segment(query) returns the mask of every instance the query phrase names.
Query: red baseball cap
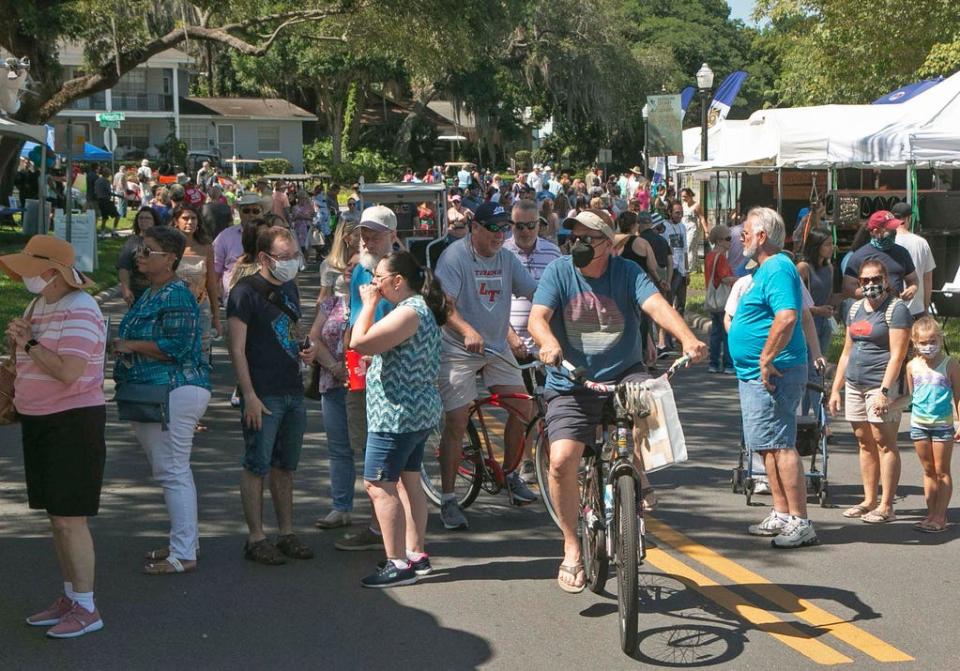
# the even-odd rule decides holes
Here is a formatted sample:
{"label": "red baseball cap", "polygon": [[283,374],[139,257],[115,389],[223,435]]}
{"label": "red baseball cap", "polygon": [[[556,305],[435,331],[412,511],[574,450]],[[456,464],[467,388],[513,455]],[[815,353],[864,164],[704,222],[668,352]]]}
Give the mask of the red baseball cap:
{"label": "red baseball cap", "polygon": [[901,220],[896,218],[893,213],[887,210],[880,210],[873,213],[868,220],[867,225],[867,229],[871,231],[877,230],[883,228],[887,230],[895,230],[902,224]]}

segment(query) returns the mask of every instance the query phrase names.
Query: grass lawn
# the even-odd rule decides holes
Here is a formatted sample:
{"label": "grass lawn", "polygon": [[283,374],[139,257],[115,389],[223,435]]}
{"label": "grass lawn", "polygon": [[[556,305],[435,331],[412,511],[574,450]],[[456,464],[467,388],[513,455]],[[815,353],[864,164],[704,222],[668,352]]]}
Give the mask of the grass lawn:
{"label": "grass lawn", "polygon": [[[117,285],[118,273],[115,266],[119,252],[123,245],[124,239],[105,238],[98,241],[99,263],[98,269],[89,275],[95,284],[87,291],[93,295]],[[21,282],[15,282],[4,273],[0,273],[0,328],[5,329],[10,320],[23,314],[32,297]],[[0,255],[22,251],[29,237],[18,232],[0,231]],[[119,229],[129,229],[132,224],[132,213],[120,222]],[[0,337],[0,352],[6,352],[6,340]]]}

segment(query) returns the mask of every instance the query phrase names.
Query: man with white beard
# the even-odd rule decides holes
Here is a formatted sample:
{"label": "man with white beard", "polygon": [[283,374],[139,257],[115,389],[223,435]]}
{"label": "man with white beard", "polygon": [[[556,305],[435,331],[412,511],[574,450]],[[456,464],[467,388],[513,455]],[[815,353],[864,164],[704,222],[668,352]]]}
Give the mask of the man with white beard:
{"label": "man with white beard", "polygon": [[[351,272],[350,293],[350,314],[349,325],[351,329],[362,310],[361,287],[372,283],[375,269],[380,260],[390,254],[396,241],[397,218],[394,212],[386,206],[378,205],[366,208],[362,213],[358,225],[360,232],[359,263]],[[365,390],[351,390],[347,394],[346,402],[348,433],[350,443],[355,455],[363,455],[367,438],[366,405]],[[383,550],[383,542],[378,523],[374,515],[369,527],[356,534],[346,534],[334,544],[338,550]],[[379,320],[389,313],[393,306],[381,298],[376,308],[375,319]],[[323,520],[317,523],[320,528],[331,528],[339,525],[337,519],[330,519],[327,523]],[[346,342],[349,349],[349,334]]]}

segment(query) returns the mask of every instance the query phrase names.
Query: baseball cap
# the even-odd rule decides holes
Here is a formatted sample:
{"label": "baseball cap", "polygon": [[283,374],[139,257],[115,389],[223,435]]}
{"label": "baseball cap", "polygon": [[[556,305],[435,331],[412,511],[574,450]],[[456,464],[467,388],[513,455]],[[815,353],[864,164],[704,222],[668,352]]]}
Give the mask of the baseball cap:
{"label": "baseball cap", "polygon": [[901,220],[906,217],[912,216],[912,207],[909,203],[903,202],[898,202],[890,209],[893,216]]}
{"label": "baseball cap", "polygon": [[582,211],[575,216],[566,219],[561,223],[564,229],[571,230],[578,222],[593,230],[603,233],[606,237],[612,241],[615,236],[609,214],[602,210],[592,209]]}
{"label": "baseball cap", "polygon": [[502,206],[497,203],[491,202],[483,202],[476,210],[474,214],[474,219],[477,223],[483,225],[485,224],[507,222],[510,220],[510,215]]}
{"label": "baseball cap", "polygon": [[363,210],[358,226],[368,228],[379,231],[396,231],[397,227],[397,221],[396,214],[388,207],[381,205],[374,205]]}
{"label": "baseball cap", "polygon": [[887,210],[880,210],[873,213],[868,220],[867,225],[867,229],[871,231],[877,230],[882,228],[888,230],[894,230],[903,222],[894,216],[894,214]]}

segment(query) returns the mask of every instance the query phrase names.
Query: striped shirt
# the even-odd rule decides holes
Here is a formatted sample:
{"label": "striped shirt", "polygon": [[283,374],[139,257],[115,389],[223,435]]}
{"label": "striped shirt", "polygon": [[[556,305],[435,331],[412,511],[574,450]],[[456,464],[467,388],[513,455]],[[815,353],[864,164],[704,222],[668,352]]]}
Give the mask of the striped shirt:
{"label": "striped shirt", "polygon": [[33,337],[43,347],[61,356],[78,357],[86,361],[86,367],[74,383],[67,385],[51,376],[20,349],[17,353],[17,374],[15,384],[15,406],[19,413],[32,416],[48,415],[78,408],[99,406],[105,403],[102,389],[106,332],[102,314],[96,301],[86,292],[78,290],[68,294],[55,303],[48,305],[43,297],[38,297],[30,319]]}
{"label": "striped shirt", "polygon": [[[510,238],[504,242],[504,248],[516,255],[535,281],[539,280],[548,264],[562,255],[558,246],[550,241],[538,237],[533,251],[529,254],[518,247],[514,238]],[[531,300],[522,296],[513,296],[511,304],[510,321],[511,326],[521,339],[529,352],[533,353],[537,351],[537,347],[529,333],[527,326],[529,316],[532,306]]]}

